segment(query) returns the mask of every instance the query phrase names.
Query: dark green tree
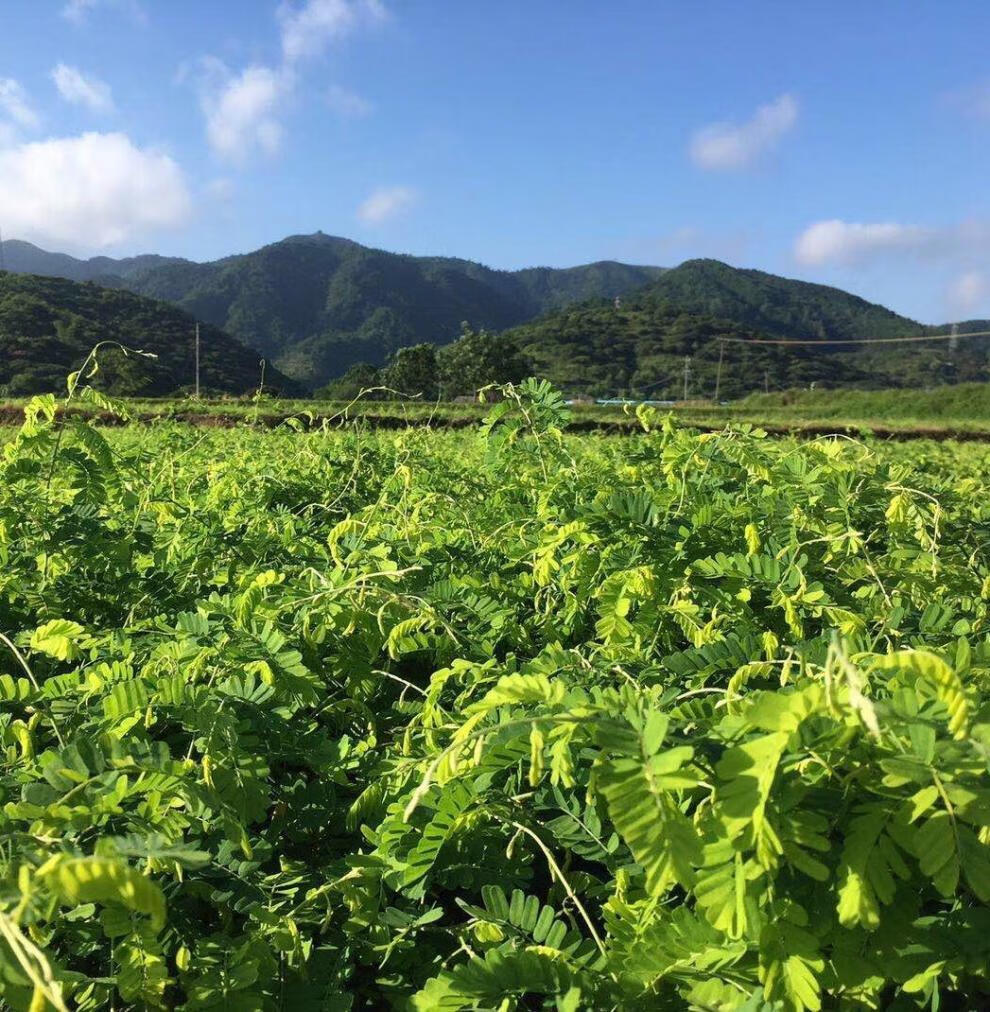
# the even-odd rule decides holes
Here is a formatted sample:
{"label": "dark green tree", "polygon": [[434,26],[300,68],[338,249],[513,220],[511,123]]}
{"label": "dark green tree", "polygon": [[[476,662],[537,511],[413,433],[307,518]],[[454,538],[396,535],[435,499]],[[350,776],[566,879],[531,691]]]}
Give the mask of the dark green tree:
{"label": "dark green tree", "polygon": [[442,395],[446,398],[470,394],[485,386],[495,383],[519,382],[532,372],[531,365],[512,338],[484,330],[474,331],[462,323],[462,338],[437,350]]}
{"label": "dark green tree", "polygon": [[382,371],[382,384],[397,392],[392,396],[413,397],[428,400],[436,399],[440,391],[440,373],[436,348],[433,344],[422,343],[398,349],[392,356],[387,365]]}

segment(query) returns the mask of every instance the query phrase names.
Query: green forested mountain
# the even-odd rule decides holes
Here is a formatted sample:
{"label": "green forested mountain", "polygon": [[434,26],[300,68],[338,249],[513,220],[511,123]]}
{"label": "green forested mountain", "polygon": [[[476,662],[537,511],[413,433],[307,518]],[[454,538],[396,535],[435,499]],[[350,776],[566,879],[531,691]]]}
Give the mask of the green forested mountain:
{"label": "green forested mountain", "polygon": [[[779,336],[876,337],[945,332],[947,328],[927,328],[840,291],[728,268],[710,273],[709,262],[692,262],[668,273],[681,275],[672,291],[681,293],[690,309],[685,311],[672,297],[660,297],[667,275],[618,307],[603,300],[591,301],[543,316],[505,334],[534,365],[535,372],[570,391],[600,396],[628,394],[661,398],[682,398],[686,365],[688,397],[737,396],[764,389],[777,390],[814,384],[863,388],[920,387],[948,383],[990,380],[990,338],[961,339],[954,350],[946,341],[878,345],[863,349],[830,345],[789,347],[739,344],[736,339],[774,338]],[[700,310],[708,299],[739,315],[726,320]],[[709,278],[712,273],[728,282],[721,295],[716,286],[688,285],[688,281]],[[974,321],[960,326],[961,334],[990,328]],[[759,302],[759,293],[777,292],[777,301]],[[806,306],[800,301],[805,289],[817,289]],[[803,312],[804,327],[817,326],[817,334],[809,335],[800,322]],[[745,275],[757,275],[757,283],[749,289]],[[790,300],[785,299],[788,284],[794,284]],[[748,321],[761,319],[764,329]]]}
{"label": "green forested mountain", "polygon": [[[66,374],[79,367],[92,347],[102,341],[115,341],[129,348],[152,353],[156,358],[125,354],[109,347],[100,353],[100,371],[92,382],[101,388],[119,394],[165,395],[193,385],[195,377],[194,354],[195,319],[172,305],[124,291],[62,279],[0,272],[0,386],[8,396],[64,390]],[[201,385],[204,390],[244,393],[259,387],[261,355],[212,325],[201,326]],[[266,368],[265,387],[294,393],[296,386],[274,368]]]}
{"label": "green forested mountain", "polygon": [[456,339],[464,320],[477,327],[504,329],[566,304],[598,296],[610,298],[638,289],[661,274],[661,269],[603,262],[567,269],[535,268],[512,272],[493,270],[471,261],[441,257],[416,257],[367,248],[356,242],[320,234],[292,237],[247,254],[203,264],[167,258],[79,261],[20,243],[6,243],[4,250],[10,269],[91,279],[171,302],[226,331],[268,356],[285,372],[314,387],[362,360],[379,365],[399,347],[420,342],[443,344]]}
{"label": "green forested mountain", "polygon": [[[286,239],[253,252],[207,263],[153,256],[78,260],[10,240],[3,245],[10,268],[96,279],[101,284],[170,302],[231,334],[311,389],[363,363],[373,370],[391,360],[398,349],[422,344],[444,345],[458,338],[463,320],[476,330],[507,331],[539,372],[577,393],[682,395],[685,356],[692,355],[688,389],[696,395],[714,394],[721,337],[770,336],[819,339],[861,339],[926,333],[932,329],[839,289],[733,267],[714,260],[690,260],[673,269],[631,266],[609,261],[567,269],[534,268],[511,272],[493,270],[468,260],[394,254],[318,233]],[[963,341],[953,353],[946,345],[883,346],[856,352],[831,346],[792,349],[725,347],[719,396],[818,383],[866,387],[907,386],[986,378],[985,341]],[[960,325],[960,332],[990,329],[990,322],[976,320]]]}
{"label": "green forested mountain", "polygon": [[135,291],[173,301],[203,319],[213,322],[269,356],[288,374],[314,387],[362,360],[378,365],[401,346],[422,342],[444,344],[458,337],[462,321],[498,330],[518,324],[552,308],[595,295],[613,297],[637,289],[660,272],[656,269],[605,262],[566,270],[534,269],[515,272],[499,272],[466,260],[400,255],[367,248],[348,240],[319,235],[293,237],[251,253],[206,264],[172,263],[151,269],[125,282]]}
{"label": "green forested mountain", "polygon": [[790,279],[755,270],[736,268],[712,259],[694,259],[665,272],[641,292],[636,301],[643,305],[665,305],[685,313],[715,317],[788,338],[850,338],[887,337],[921,333],[925,328],[917,322],[837,288]]}

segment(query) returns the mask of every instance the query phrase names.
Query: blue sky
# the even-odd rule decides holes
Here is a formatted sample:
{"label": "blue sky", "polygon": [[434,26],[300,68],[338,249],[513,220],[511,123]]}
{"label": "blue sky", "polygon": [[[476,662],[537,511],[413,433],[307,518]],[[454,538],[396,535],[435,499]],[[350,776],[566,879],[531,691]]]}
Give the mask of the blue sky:
{"label": "blue sky", "polygon": [[4,235],[79,254],[155,251],[204,259],[255,248],[289,234],[321,230],[392,250],[465,256],[497,267],[562,266],[605,258],[668,265],[699,255],[843,287],[927,322],[990,316],[990,68],[990,6],[985,0],[671,3],[642,0],[405,0],[0,0],[0,225]]}

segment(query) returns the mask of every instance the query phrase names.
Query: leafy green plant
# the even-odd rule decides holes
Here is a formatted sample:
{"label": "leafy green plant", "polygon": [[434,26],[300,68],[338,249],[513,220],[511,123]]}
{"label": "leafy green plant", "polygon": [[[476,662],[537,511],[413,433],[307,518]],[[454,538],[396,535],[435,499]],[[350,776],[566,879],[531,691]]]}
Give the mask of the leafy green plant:
{"label": "leafy green plant", "polygon": [[[980,448],[866,445],[848,440],[775,441],[748,429],[701,435],[653,412],[639,438],[569,437],[561,395],[546,384],[530,381],[505,389],[480,431],[257,430],[199,432],[174,424],[103,431],[62,413],[53,398],[35,398],[0,459],[0,1002],[14,1010],[73,1009],[765,1009],[982,1007],[990,958],[990,746],[987,523],[990,461]],[[73,378],[72,397],[98,397]]]}

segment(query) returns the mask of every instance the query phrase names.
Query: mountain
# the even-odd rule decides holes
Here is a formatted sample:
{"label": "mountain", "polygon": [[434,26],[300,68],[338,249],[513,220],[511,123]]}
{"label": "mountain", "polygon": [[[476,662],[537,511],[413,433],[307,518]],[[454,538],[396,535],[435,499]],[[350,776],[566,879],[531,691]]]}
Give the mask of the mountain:
{"label": "mountain", "polygon": [[172,302],[258,349],[279,367],[308,386],[317,386],[361,360],[380,365],[398,347],[419,342],[444,344],[458,337],[463,320],[478,328],[505,329],[566,304],[596,296],[611,298],[636,290],[661,275],[661,268],[632,266],[608,261],[567,269],[533,268],[511,272],[494,270],[467,260],[442,257],[417,257],[368,248],[350,240],[319,234],[291,237],[253,252],[203,264],[171,258],[139,257],[118,261],[103,258],[81,261],[8,240],[3,246],[8,268],[92,280]]}
{"label": "mountain", "polygon": [[[714,394],[720,352],[724,365],[717,384],[720,396],[795,385],[908,386],[948,380],[984,379],[983,339],[963,341],[951,355],[947,345],[879,345],[872,349],[745,347],[718,339],[732,336],[828,339],[880,338],[932,332],[931,328],[839,289],[730,266],[715,260],[689,260],[670,270],[605,261],[566,269],[538,268],[502,272],[465,259],[394,254],[318,232],[285,239],[252,252],[205,263],[150,255],[117,260],[104,257],[80,260],[15,241],[4,242],[4,259],[12,268],[98,280],[99,284],[169,302],[239,339],[303,386],[314,389],[358,363],[383,364],[401,347],[423,343],[443,345],[457,338],[464,320],[474,328],[510,333],[543,374],[577,392],[683,394],[684,356],[691,355],[689,392]],[[959,331],[990,329],[984,321],[969,321]]]}
{"label": "mountain", "polygon": [[[739,340],[884,338],[948,332],[948,327],[927,327],[843,291],[750,270],[740,270],[715,261],[695,259],[664,273],[637,293],[622,299],[618,307],[604,300],[592,300],[545,315],[506,333],[542,376],[572,392],[599,396],[625,394],[677,399],[684,395],[686,367],[689,397],[736,397],[758,390],[820,385],[868,388],[921,387],[947,383],[990,380],[990,338],[962,339],[954,349],[946,341],[874,345],[864,348],[831,345],[813,346],[746,345]],[[970,321],[959,326],[960,334],[990,330],[987,321]]]}
{"label": "mountain", "polygon": [[116,279],[125,279],[162,265],[179,262],[178,258],[172,258],[151,254],[119,259],[100,256],[82,260],[63,253],[49,252],[27,242],[11,239],[0,243],[4,268],[11,272],[63,278],[79,282],[99,280],[112,285]]}
{"label": "mountain", "polygon": [[800,338],[860,339],[870,337],[890,337],[922,333],[926,329],[919,323],[837,288],[785,278],[756,270],[736,268],[712,259],[694,259],[664,273],[638,295],[640,302],[668,303],[682,312],[728,320],[781,337]]}
{"label": "mountain", "polygon": [[[193,386],[195,379],[195,321],[189,314],[169,304],[125,291],[57,278],[0,272],[0,385],[8,396],[64,391],[67,374],[80,366],[97,342],[110,341],[157,356],[126,355],[115,347],[104,348],[99,355],[100,369],[92,383],[116,394],[163,395]],[[239,394],[257,389],[260,379],[260,354],[209,323],[201,327],[201,388]],[[276,369],[267,368],[265,387],[293,394],[298,388]]]}

